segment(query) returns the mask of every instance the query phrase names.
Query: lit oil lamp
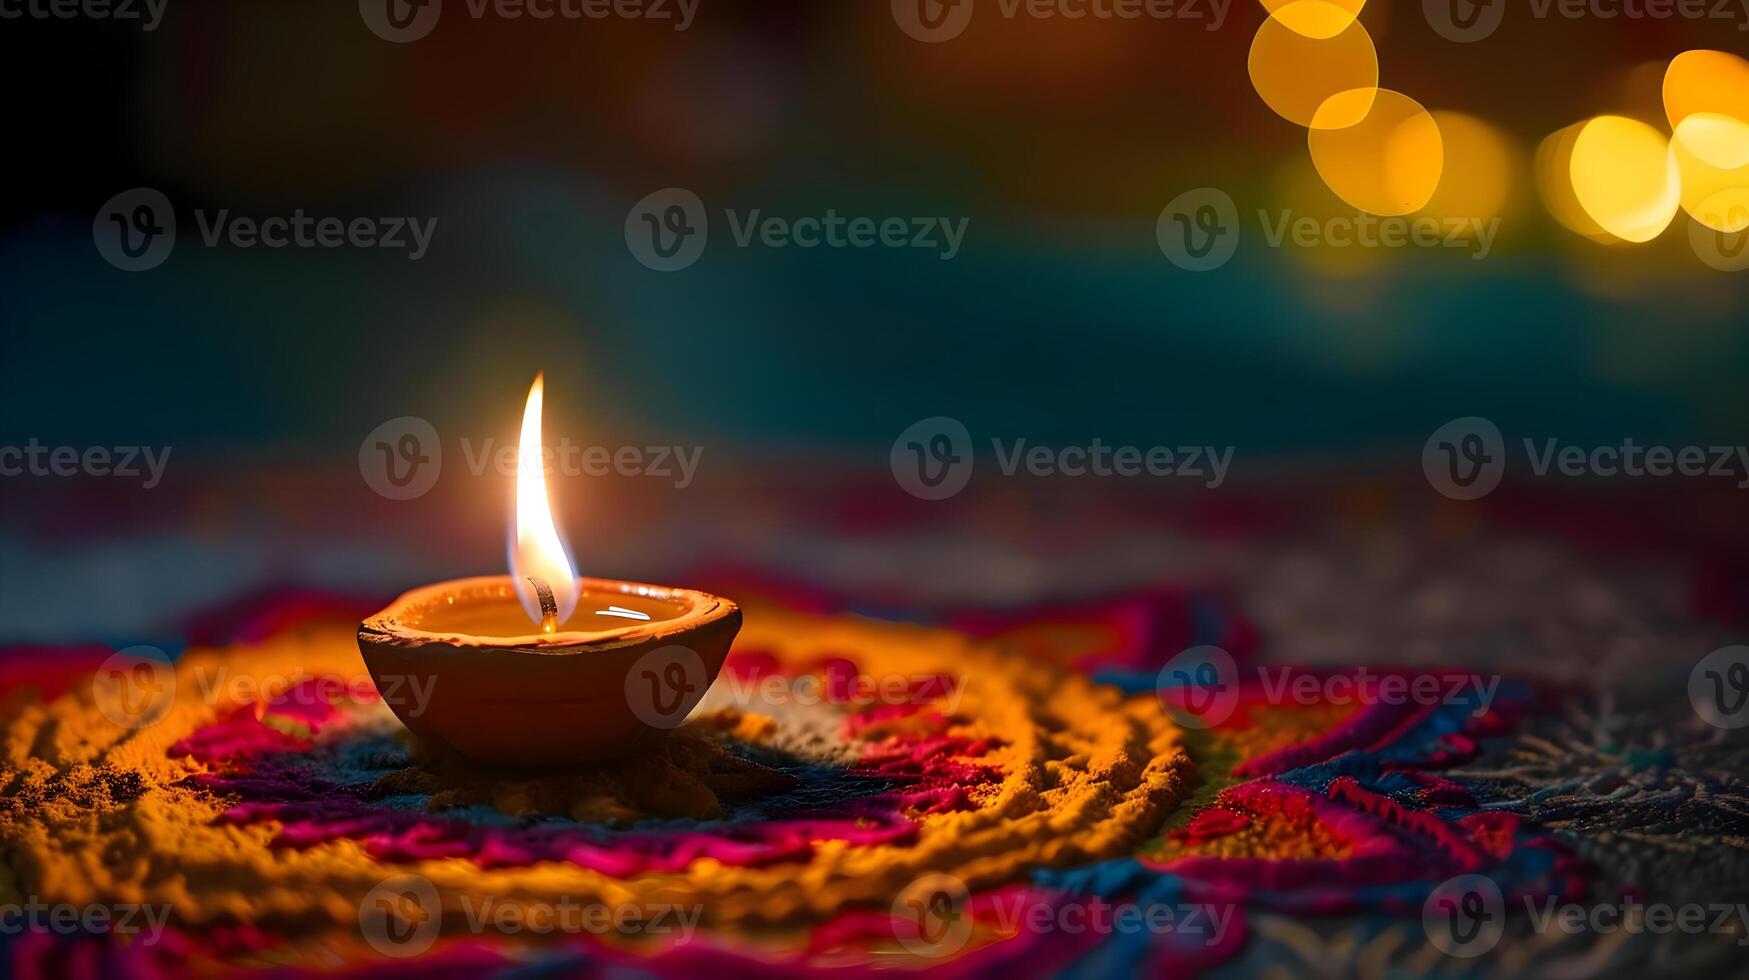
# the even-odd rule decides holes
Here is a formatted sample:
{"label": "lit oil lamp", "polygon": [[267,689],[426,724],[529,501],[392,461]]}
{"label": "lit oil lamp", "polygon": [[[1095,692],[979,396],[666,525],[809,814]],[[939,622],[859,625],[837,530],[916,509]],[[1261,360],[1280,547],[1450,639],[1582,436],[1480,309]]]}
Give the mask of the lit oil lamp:
{"label": "lit oil lamp", "polygon": [[[359,626],[359,648],[381,695],[407,727],[426,742],[478,762],[520,766],[555,766],[603,761],[632,754],[662,730],[679,726],[714,680],[743,619],[736,603],[697,591],[578,577],[552,518],[542,460],[541,424],[543,381],[538,375],[528,395],[521,429],[513,527],[509,542],[510,575],[460,579],[411,590]],[[399,692],[425,692],[417,699]]]}

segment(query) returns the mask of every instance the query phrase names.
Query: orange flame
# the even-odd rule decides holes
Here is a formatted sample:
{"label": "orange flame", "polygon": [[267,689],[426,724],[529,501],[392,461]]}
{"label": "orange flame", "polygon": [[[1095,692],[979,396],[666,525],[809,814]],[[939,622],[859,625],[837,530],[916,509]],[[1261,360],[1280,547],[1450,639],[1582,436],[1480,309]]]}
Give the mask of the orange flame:
{"label": "orange flame", "polygon": [[569,619],[578,604],[579,592],[575,568],[554,523],[548,495],[541,429],[544,374],[537,374],[527,398],[521,429],[517,472],[514,534],[510,542],[510,564],[512,579],[526,613],[549,634]]}

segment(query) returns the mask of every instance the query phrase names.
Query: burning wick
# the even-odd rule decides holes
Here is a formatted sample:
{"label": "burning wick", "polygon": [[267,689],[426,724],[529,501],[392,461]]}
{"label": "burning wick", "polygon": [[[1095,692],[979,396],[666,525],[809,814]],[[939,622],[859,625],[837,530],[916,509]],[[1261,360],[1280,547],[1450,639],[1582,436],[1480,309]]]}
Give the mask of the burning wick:
{"label": "burning wick", "polygon": [[579,599],[578,576],[554,523],[548,495],[541,430],[541,414],[544,397],[544,380],[538,374],[530,388],[519,439],[515,484],[514,523],[508,542],[512,580],[519,602],[531,622],[539,624],[544,634],[553,634],[574,615]]}
{"label": "burning wick", "polygon": [[538,603],[542,614],[541,627],[544,633],[555,633],[558,622],[558,608],[552,589],[543,579],[528,575],[527,580],[535,590]]}

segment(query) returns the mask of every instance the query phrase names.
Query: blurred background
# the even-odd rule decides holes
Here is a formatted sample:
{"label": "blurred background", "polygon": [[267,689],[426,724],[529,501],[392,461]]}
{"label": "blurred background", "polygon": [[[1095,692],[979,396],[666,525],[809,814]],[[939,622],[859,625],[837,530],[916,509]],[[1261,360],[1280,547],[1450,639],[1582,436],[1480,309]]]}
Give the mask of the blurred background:
{"label": "blurred background", "polygon": [[[668,581],[697,567],[746,566],[852,590],[874,605],[919,583],[1002,597],[1234,571],[1222,535],[1403,521],[1464,536],[1477,519],[1431,492],[1419,465],[1427,436],[1456,416],[1490,418],[1506,436],[1581,445],[1742,443],[1749,275],[1704,262],[1683,210],[1637,245],[1638,227],[1588,226],[1537,163],[1546,139],[1605,112],[1672,133],[1664,84],[1670,59],[1693,48],[1749,53],[1749,13],[1732,20],[1538,18],[1514,5],[1491,35],[1459,42],[1423,4],[1372,2],[1347,22],[1290,38],[1258,3],[1201,1],[1174,18],[1006,17],[1000,0],[978,0],[960,35],[926,44],[889,3],[700,0],[691,20],[510,18],[450,0],[426,35],[397,44],[373,31],[370,3],[169,0],[156,27],[88,17],[9,20],[0,32],[13,142],[11,192],[0,206],[0,445],[170,447],[162,479],[0,478],[0,641],[160,641],[189,612],[238,594],[286,585],[380,596],[446,575],[500,571],[509,479],[468,468],[468,448],[512,441],[529,380],[547,374],[547,431],[588,445],[701,447],[696,481],[577,477],[552,484],[582,572]],[[1488,511],[1509,510],[1527,534],[1561,523],[1690,555],[1737,547],[1741,493],[1730,479],[1512,487]],[[1346,45],[1346,65],[1431,112],[1444,142],[1443,165],[1395,143],[1381,184],[1290,109],[1323,82],[1302,41]],[[1234,446],[1233,476],[1214,492],[1191,481],[1000,480],[983,456],[992,437],[1033,443]],[[1489,248],[1271,246],[1265,228],[1289,217],[1353,218],[1372,190],[1408,183],[1407,214],[1497,227]],[[966,220],[961,250],[739,247],[724,211],[794,217],[838,215]],[[239,247],[202,241],[201,216],[285,217],[435,220],[428,250]],[[971,492],[938,505],[913,500],[888,472],[889,449],[907,426],[932,415],[960,419],[981,447]],[[442,441],[444,471],[426,495],[390,501],[360,476],[361,443],[385,421],[427,419]],[[665,187],[696,193],[712,222],[702,257],[676,273],[652,270],[627,245],[637,203]],[[175,249],[155,269],[123,272],[93,247],[109,202],[134,187],[160,191],[176,211]],[[1162,208],[1201,187],[1231,198],[1240,229],[1231,261],[1204,273],[1183,269],[1161,245]],[[1564,503],[1573,493],[1608,501],[1607,517]],[[1706,91],[1734,100],[1728,71]]]}

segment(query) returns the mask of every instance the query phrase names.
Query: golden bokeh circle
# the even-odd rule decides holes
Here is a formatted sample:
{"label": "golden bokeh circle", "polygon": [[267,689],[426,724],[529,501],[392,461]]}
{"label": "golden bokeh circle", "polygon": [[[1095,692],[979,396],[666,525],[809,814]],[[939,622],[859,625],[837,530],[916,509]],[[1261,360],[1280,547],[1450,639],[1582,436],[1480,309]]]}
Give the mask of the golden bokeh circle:
{"label": "golden bokeh circle", "polygon": [[1444,169],[1444,147],[1439,127],[1430,113],[1415,100],[1391,89],[1355,89],[1335,94],[1318,108],[1308,135],[1308,144],[1315,168],[1328,187],[1350,206],[1381,216],[1403,215],[1422,209],[1432,199]]}
{"label": "golden bokeh circle", "polygon": [[1619,115],[1600,115],[1582,124],[1572,142],[1569,172],[1574,197],[1582,211],[1604,231],[1626,242],[1641,243],[1653,240],[1669,226],[1680,207],[1681,181],[1676,160],[1664,135],[1644,122]]}
{"label": "golden bokeh circle", "polygon": [[[1261,25],[1251,44],[1247,69],[1257,93],[1272,110],[1285,119],[1305,127],[1314,126],[1321,107],[1340,92],[1371,91],[1379,81],[1377,53],[1369,34],[1358,20],[1350,20],[1347,27],[1328,37],[1308,37],[1289,24],[1333,14],[1313,8],[1335,7],[1326,0],[1295,0],[1272,13]],[[1326,116],[1325,124],[1348,124],[1359,120],[1338,120]],[[1367,106],[1358,106],[1359,115],[1364,116]],[[1357,107],[1352,100],[1347,104],[1351,110]]]}
{"label": "golden bokeh circle", "polygon": [[1672,59],[1664,74],[1662,96],[1666,115],[1672,130],[1690,115],[1701,112],[1718,113],[1749,123],[1749,60],[1727,52],[1701,49],[1684,52]]}

